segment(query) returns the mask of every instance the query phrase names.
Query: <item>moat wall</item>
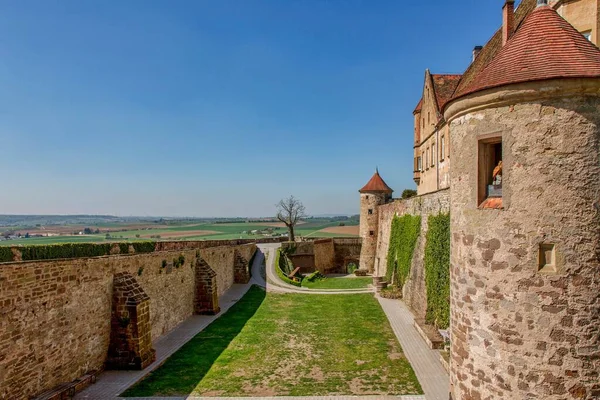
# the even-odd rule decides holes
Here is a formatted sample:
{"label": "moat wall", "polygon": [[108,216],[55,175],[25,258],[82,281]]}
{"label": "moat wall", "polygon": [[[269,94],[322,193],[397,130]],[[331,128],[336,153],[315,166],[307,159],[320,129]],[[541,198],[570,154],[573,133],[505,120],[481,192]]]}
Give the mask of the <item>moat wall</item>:
{"label": "moat wall", "polygon": [[424,256],[429,216],[449,212],[450,206],[450,191],[447,189],[403,200],[398,198],[392,202],[378,207],[378,236],[374,276],[386,276],[387,258],[393,217],[408,214],[421,217],[421,231],[414,250],[409,277],[403,288],[403,300],[412,310],[417,318],[425,318],[427,303],[427,298],[424,265]]}
{"label": "moat wall", "polygon": [[348,264],[353,263],[358,264],[360,257],[362,246],[362,238],[329,238],[325,239],[318,239],[301,242],[284,242],[281,249],[286,249],[290,248],[292,252],[290,258],[295,267],[300,267],[302,272],[307,272],[318,271],[324,274],[346,273]]}
{"label": "moat wall", "polygon": [[[133,276],[150,299],[150,323],[152,341],[165,334],[194,313],[194,268],[197,251],[216,273],[219,296],[234,284],[234,261],[237,253],[249,262],[257,248],[255,244],[230,245],[236,242],[160,242],[156,248],[169,250],[138,254],[116,255],[103,257],[5,263],[0,265],[0,398],[14,399],[27,398],[66,382],[70,382],[88,372],[102,369],[107,356],[111,329],[112,276],[125,271]],[[175,266],[173,260],[182,256],[186,259],[182,266]]]}

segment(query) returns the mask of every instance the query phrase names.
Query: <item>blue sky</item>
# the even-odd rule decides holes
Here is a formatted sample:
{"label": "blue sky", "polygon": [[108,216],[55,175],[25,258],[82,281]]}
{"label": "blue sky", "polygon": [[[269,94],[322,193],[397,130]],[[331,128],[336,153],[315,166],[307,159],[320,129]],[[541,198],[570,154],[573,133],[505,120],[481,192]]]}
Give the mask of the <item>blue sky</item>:
{"label": "blue sky", "polygon": [[423,1],[377,0],[163,0],[92,1],[88,0],[1,1],[0,6],[0,157],[4,171],[0,202],[0,213],[53,214],[90,213],[124,215],[202,216],[273,216],[276,201],[291,194],[301,199],[311,214],[358,213],[358,189],[368,181],[376,166],[398,196],[404,188],[412,188],[412,112],[420,96],[426,67],[436,73],[462,73],[469,63],[473,46],[485,43],[500,25],[502,0]]}

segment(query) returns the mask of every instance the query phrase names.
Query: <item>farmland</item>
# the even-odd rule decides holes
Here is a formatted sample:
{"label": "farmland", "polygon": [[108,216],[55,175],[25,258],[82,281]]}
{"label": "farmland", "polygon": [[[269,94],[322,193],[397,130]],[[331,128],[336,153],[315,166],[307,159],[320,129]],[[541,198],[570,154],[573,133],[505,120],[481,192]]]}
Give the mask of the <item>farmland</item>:
{"label": "farmland", "polygon": [[[204,220],[165,220],[161,218],[157,220],[135,221],[128,220],[104,222],[86,221],[91,223],[83,225],[76,220],[71,223],[28,226],[26,222],[20,221],[19,225],[4,227],[0,227],[0,232],[4,240],[0,241],[0,246],[46,244],[80,242],[133,241],[144,240],[217,240],[248,239],[266,237],[278,237],[287,234],[287,230],[283,224],[271,220],[257,221],[240,219],[203,221]],[[338,218],[310,218],[296,225],[296,235],[312,237],[350,237],[357,236],[358,230],[358,218],[349,218],[342,221]]]}

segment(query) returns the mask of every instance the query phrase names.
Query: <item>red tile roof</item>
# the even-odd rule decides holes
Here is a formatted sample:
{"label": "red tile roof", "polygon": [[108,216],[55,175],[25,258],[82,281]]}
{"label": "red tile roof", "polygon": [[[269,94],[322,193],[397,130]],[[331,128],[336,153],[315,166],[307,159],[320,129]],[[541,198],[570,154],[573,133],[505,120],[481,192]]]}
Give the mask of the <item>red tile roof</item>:
{"label": "red tile roof", "polygon": [[474,77],[470,84],[458,91],[453,97],[456,98],[482,90],[516,83],[561,78],[600,77],[600,49],[590,42],[552,8],[548,6],[542,6],[537,8],[528,15],[518,29],[492,61]]}
{"label": "red tile roof", "polygon": [[[463,74],[455,93],[460,92],[471,83],[476,76],[491,62],[502,48],[502,28],[500,28],[485,45],[476,58]],[[537,0],[522,0],[516,10],[514,15],[515,21],[515,29],[518,29],[520,25],[523,21],[536,7]]]}
{"label": "red tile roof", "polygon": [[384,181],[379,174],[378,169],[369,181],[363,188],[358,191],[362,193],[365,192],[377,192],[392,193],[393,191]]}
{"label": "red tile roof", "polygon": [[433,88],[438,106],[438,109],[441,111],[445,105],[452,97],[458,85],[462,75],[454,74],[432,74]]}
{"label": "red tile roof", "polygon": [[414,111],[413,110],[413,114],[415,114],[421,111],[422,109],[423,98],[421,98]]}

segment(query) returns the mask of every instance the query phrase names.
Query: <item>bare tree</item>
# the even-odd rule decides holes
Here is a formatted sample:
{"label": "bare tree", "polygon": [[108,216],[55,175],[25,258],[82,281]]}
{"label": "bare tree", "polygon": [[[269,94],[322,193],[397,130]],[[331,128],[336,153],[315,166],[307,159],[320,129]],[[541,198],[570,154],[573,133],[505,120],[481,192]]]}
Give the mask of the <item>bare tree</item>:
{"label": "bare tree", "polygon": [[306,217],[305,208],[301,201],[292,196],[288,197],[290,198],[280,200],[280,202],[276,205],[277,209],[277,213],[276,218],[285,224],[289,231],[289,241],[295,241],[295,237],[294,230],[295,226],[302,218]]}

